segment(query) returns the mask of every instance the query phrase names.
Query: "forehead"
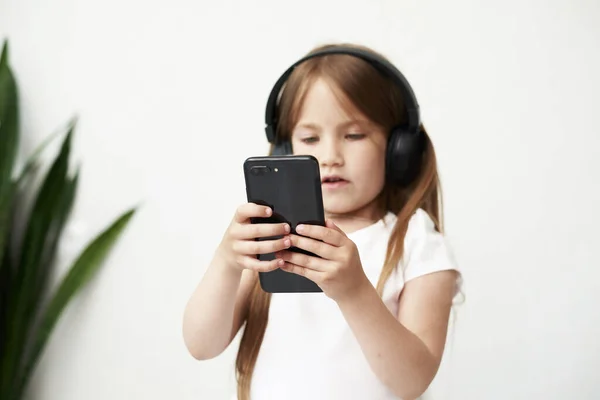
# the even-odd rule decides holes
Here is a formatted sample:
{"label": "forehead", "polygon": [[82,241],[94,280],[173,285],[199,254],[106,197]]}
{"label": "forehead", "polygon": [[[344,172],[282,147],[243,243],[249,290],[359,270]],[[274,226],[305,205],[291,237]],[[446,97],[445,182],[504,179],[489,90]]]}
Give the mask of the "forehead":
{"label": "forehead", "polygon": [[323,79],[318,79],[308,88],[299,111],[298,120],[295,126],[313,127],[321,125],[339,125],[362,124],[370,124],[369,120],[338,90],[334,88]]}

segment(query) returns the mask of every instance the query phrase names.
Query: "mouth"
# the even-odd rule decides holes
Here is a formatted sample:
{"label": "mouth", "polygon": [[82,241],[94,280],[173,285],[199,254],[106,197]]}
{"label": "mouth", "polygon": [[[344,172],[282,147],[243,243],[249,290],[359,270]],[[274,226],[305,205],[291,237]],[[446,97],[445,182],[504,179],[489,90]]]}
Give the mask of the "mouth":
{"label": "mouth", "polygon": [[329,175],[331,176],[324,176],[322,179],[322,184],[324,187],[333,188],[337,187],[342,186],[348,183],[348,181],[343,178],[339,176],[333,175]]}

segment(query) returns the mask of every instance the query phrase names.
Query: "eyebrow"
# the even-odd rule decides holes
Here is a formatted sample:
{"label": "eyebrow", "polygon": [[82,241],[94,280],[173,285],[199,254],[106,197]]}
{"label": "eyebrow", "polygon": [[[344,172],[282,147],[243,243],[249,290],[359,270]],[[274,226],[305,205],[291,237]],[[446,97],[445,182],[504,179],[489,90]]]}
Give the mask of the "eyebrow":
{"label": "eyebrow", "polygon": [[[366,126],[370,126],[371,124],[369,121],[357,119],[352,119],[354,120],[349,120],[339,125],[340,128],[346,128],[353,125]],[[295,127],[300,128],[304,128],[314,130],[319,130],[319,126],[313,123],[300,123]]]}
{"label": "eyebrow", "polygon": [[318,126],[316,124],[312,123],[301,123],[297,125],[296,124],[296,128],[304,128],[314,130],[318,130]]}

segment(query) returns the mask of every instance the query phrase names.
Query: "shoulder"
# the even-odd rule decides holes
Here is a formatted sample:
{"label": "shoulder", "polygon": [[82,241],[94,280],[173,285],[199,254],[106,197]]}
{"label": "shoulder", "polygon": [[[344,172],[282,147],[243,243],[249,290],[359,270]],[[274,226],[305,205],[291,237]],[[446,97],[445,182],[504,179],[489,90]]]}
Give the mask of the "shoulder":
{"label": "shoulder", "polygon": [[436,236],[441,235],[437,229],[434,221],[428,212],[421,208],[418,208],[415,212],[411,218],[408,227],[407,231],[406,238],[410,240],[432,236]]}
{"label": "shoulder", "polygon": [[[439,232],[433,219],[424,209],[417,209],[409,221],[406,233],[404,239],[404,249],[400,267],[403,269],[403,281],[407,282],[421,276],[435,272],[453,270],[458,272],[459,282],[461,279],[460,269],[449,240],[443,233]],[[395,222],[394,217],[391,221]]]}

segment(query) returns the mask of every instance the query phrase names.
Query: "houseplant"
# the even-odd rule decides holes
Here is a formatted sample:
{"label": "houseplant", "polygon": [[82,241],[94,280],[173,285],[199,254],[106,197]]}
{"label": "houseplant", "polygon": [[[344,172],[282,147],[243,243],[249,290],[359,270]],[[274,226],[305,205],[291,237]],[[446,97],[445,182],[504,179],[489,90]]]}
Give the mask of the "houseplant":
{"label": "houseplant", "polygon": [[[69,124],[58,152],[40,183],[36,184],[33,178],[40,165],[39,156],[54,135],[44,142],[28,159],[17,172],[17,152],[20,141],[20,121],[18,87],[9,62],[8,41],[4,40],[0,57],[0,400],[22,400],[29,380],[62,313],[77,293],[81,291],[101,266],[136,211],[135,206],[119,216],[87,244],[64,275],[56,288],[50,288],[50,281],[56,262],[56,251],[75,199],[79,173],[69,174],[71,144],[76,125],[76,119]],[[29,206],[23,200],[26,195],[33,195],[33,200]]]}

